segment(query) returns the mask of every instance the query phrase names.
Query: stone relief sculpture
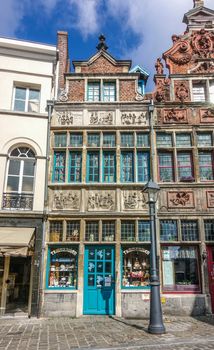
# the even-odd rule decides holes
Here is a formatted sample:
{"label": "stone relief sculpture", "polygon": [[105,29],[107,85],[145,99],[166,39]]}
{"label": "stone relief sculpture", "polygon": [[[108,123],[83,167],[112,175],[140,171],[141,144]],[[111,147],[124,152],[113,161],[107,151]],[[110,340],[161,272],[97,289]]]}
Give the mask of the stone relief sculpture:
{"label": "stone relief sculpture", "polygon": [[90,191],[88,195],[88,199],[87,208],[89,211],[92,210],[114,210],[115,208],[115,196],[114,192],[103,191],[95,192]]}
{"label": "stone relief sculpture", "polygon": [[61,88],[59,91],[58,96],[59,101],[62,102],[67,102],[68,100],[68,91],[67,93],[66,89]]}
{"label": "stone relief sculpture", "polygon": [[155,100],[158,102],[162,102],[169,101],[170,99],[170,81],[171,80],[163,78],[165,79],[160,78],[162,79],[156,79],[156,91],[154,95]]}
{"label": "stone relief sculpture", "polygon": [[192,191],[178,191],[174,192],[169,192],[167,193],[168,199],[168,207],[180,207],[184,208],[187,207],[191,208],[194,207],[194,196]]}
{"label": "stone relief sculpture", "polygon": [[58,121],[60,125],[66,126],[73,125],[73,116],[72,112],[68,111],[64,111],[60,112],[57,112],[58,117]]}
{"label": "stone relief sculpture", "polygon": [[135,124],[140,125],[146,125],[147,121],[146,116],[146,112],[143,112],[139,114],[135,113],[122,113],[121,118],[121,123],[124,125],[131,125]]}
{"label": "stone relief sculpture", "polygon": [[124,209],[127,210],[137,210],[142,208],[146,208],[146,199],[144,194],[140,191],[128,191],[128,190],[123,192],[123,201]]}
{"label": "stone relief sculpture", "polygon": [[205,110],[204,109],[200,110],[201,120],[201,122],[211,122],[209,121],[213,122],[214,116],[214,108],[209,108]]}
{"label": "stone relief sculpture", "polygon": [[111,112],[92,112],[90,116],[90,124],[97,125],[112,125],[113,123],[113,113]]}
{"label": "stone relief sculpture", "polygon": [[78,210],[80,209],[80,192],[78,191],[57,191],[54,193],[53,204],[54,209],[58,209],[59,210],[63,209]]}
{"label": "stone relief sculpture", "polygon": [[189,86],[187,81],[175,81],[175,95],[176,99],[182,102],[189,100],[190,97]]}
{"label": "stone relief sculpture", "polygon": [[187,111],[182,109],[174,109],[174,108],[172,109],[164,110],[164,123],[187,123]]}
{"label": "stone relief sculpture", "polygon": [[207,196],[207,207],[210,208],[214,208],[214,191],[208,191],[206,192]]}
{"label": "stone relief sculpture", "polygon": [[161,58],[157,58],[156,64],[155,65],[156,73],[160,75],[162,75],[164,70],[164,67],[162,61],[161,63]]}

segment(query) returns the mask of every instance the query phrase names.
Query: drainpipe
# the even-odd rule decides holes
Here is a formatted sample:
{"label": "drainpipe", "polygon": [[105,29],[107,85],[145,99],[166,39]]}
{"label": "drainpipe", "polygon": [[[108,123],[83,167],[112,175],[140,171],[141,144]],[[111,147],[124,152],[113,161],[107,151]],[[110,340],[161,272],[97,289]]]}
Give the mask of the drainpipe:
{"label": "drainpipe", "polygon": [[54,99],[52,100],[47,100],[48,121],[47,128],[46,152],[46,159],[45,174],[44,195],[44,200],[43,219],[43,223],[42,244],[42,249],[40,263],[39,287],[38,304],[38,310],[37,317],[40,318],[41,316],[43,300],[43,274],[44,264],[45,248],[45,244],[46,230],[47,224],[48,202],[48,180],[49,168],[49,164],[50,156],[49,158],[50,150],[50,136],[51,118],[53,110],[54,104]]}

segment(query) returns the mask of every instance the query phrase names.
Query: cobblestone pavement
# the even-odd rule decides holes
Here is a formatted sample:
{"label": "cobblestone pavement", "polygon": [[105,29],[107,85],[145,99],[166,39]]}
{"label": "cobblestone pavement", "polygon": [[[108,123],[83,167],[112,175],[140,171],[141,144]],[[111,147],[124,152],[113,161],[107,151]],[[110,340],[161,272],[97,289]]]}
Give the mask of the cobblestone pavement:
{"label": "cobblestone pavement", "polygon": [[120,318],[96,316],[98,317],[82,317],[77,319],[67,318],[48,319],[4,318],[0,318],[0,350],[72,350],[79,349],[84,350],[89,349],[110,350],[149,350],[153,349],[176,350],[206,350],[210,349],[214,350],[214,316],[195,318],[188,317],[182,318],[177,318],[173,317],[164,319],[167,333],[162,335],[152,335],[147,333],[148,320],[127,320]]}

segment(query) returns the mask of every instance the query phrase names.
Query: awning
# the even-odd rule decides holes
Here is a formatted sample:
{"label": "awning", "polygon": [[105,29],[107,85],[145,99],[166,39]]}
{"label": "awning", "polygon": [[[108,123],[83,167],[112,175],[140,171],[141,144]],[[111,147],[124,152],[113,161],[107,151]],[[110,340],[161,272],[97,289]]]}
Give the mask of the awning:
{"label": "awning", "polygon": [[11,256],[26,256],[30,254],[30,247],[31,249],[34,243],[34,234],[35,228],[9,227],[0,227],[0,255]]}

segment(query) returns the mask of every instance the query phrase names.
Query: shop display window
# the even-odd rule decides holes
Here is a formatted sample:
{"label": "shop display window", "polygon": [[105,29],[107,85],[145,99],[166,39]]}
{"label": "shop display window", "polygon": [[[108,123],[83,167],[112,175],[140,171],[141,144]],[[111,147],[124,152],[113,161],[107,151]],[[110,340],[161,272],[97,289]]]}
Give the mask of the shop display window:
{"label": "shop display window", "polygon": [[197,247],[173,246],[163,246],[162,249],[162,261],[163,283],[163,291],[172,292],[200,292],[199,276],[198,255],[198,251]]}
{"label": "shop display window", "polygon": [[122,273],[122,288],[148,288],[150,281],[150,252],[149,247],[144,248],[139,246],[140,247],[122,247],[122,264],[123,268]]}
{"label": "shop display window", "polygon": [[50,289],[62,288],[63,289],[73,289],[77,287],[77,274],[78,252],[77,247],[49,247],[48,265],[47,282],[47,287]]}

